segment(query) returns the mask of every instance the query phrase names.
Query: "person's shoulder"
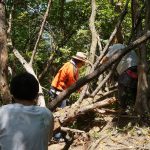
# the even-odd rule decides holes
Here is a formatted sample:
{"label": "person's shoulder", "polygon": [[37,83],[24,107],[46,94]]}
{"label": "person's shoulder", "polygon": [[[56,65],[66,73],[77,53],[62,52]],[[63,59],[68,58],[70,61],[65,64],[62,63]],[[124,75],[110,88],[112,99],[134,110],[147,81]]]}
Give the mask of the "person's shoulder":
{"label": "person's shoulder", "polygon": [[66,62],[63,66],[63,70],[67,71],[73,68],[74,65],[70,62],[72,61],[70,61]]}
{"label": "person's shoulder", "polygon": [[40,112],[51,117],[54,115],[52,113],[48,108],[44,107],[37,106],[36,105],[37,109],[39,109]]}
{"label": "person's shoulder", "polygon": [[110,49],[115,49],[113,50],[117,49],[121,49],[126,47],[126,45],[119,43],[115,44],[114,43],[111,47],[110,45]]}
{"label": "person's shoulder", "polygon": [[14,107],[14,104],[6,104],[8,105],[4,105],[0,107],[0,110],[11,109]]}
{"label": "person's shoulder", "polygon": [[45,107],[41,107],[43,110],[43,115],[45,119],[46,121],[47,119],[47,121],[52,123],[54,121],[54,117],[52,113],[49,109]]}
{"label": "person's shoulder", "polygon": [[45,107],[35,106],[35,108],[37,112],[38,115],[42,116],[43,122],[44,125],[47,126],[48,126],[48,128],[52,130],[54,122],[54,118],[52,113],[49,109]]}
{"label": "person's shoulder", "polygon": [[69,67],[71,63],[70,62],[69,60],[68,62],[64,63],[61,68],[60,70],[63,70]]}
{"label": "person's shoulder", "polygon": [[71,61],[66,62],[64,65],[68,65],[66,66],[71,65],[72,65]]}
{"label": "person's shoulder", "polygon": [[12,112],[14,109],[14,105],[12,104],[6,104],[8,105],[4,105],[0,107],[0,115],[1,115]]}

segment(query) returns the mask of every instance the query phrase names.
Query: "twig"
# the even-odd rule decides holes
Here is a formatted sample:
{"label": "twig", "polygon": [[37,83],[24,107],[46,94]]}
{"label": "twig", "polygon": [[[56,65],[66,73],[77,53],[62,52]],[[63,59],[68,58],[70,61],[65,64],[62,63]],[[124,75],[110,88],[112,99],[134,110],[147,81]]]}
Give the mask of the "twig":
{"label": "twig", "polygon": [[10,34],[12,27],[12,14],[14,10],[14,3],[11,8],[10,14],[9,15],[8,24],[7,35],[10,36]]}
{"label": "twig", "polygon": [[117,91],[117,89],[113,89],[113,90],[103,93],[98,93],[98,95],[102,95],[102,97],[100,97],[100,99],[109,95]]}
{"label": "twig", "polygon": [[45,13],[42,24],[40,29],[36,43],[34,47],[30,61],[29,65],[30,64],[32,67],[33,60],[35,56],[37,49],[37,47],[38,45],[43,31],[46,20],[47,19],[50,8],[51,4],[51,0],[49,0],[46,12]]}
{"label": "twig", "polygon": [[46,73],[48,69],[52,63],[52,62],[54,59],[55,54],[53,53],[49,58],[47,62],[45,67],[44,68],[44,69],[40,75],[39,73],[38,79],[39,77],[40,82]]}
{"label": "twig", "polygon": [[61,130],[65,132],[69,132],[80,133],[85,133],[87,132],[76,129],[73,129],[65,127],[61,127]]}
{"label": "twig", "polygon": [[128,147],[128,145],[123,143],[116,140],[111,137],[110,138],[112,141],[117,143]]}
{"label": "twig", "polygon": [[100,109],[96,108],[95,111],[102,114],[106,114],[108,113],[115,114],[119,112],[117,110],[109,109]]}

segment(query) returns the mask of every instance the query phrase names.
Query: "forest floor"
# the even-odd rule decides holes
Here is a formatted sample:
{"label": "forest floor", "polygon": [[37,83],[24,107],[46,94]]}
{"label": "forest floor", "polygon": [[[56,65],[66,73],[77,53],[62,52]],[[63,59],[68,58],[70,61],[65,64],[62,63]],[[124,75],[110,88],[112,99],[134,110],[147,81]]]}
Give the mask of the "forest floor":
{"label": "forest floor", "polygon": [[150,127],[149,129],[150,124],[149,124],[145,122],[150,122],[148,119],[135,116],[130,114],[126,115],[111,114],[107,115],[95,113],[91,112],[79,118],[78,119],[76,123],[76,128],[86,132],[80,133],[76,133],[72,134],[73,138],[72,142],[69,147],[70,148],[66,148],[67,144],[65,142],[61,142],[53,144],[50,145],[48,150],[61,150],[65,149],[74,150],[150,150]]}

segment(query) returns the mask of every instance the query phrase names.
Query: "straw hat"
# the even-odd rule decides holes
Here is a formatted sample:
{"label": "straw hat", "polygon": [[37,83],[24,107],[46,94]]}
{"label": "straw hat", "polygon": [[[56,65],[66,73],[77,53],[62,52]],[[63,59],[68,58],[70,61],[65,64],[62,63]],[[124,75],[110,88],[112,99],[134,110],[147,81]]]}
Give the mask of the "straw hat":
{"label": "straw hat", "polygon": [[85,53],[81,52],[77,52],[75,56],[72,56],[72,58],[85,62],[87,61],[87,57]]}

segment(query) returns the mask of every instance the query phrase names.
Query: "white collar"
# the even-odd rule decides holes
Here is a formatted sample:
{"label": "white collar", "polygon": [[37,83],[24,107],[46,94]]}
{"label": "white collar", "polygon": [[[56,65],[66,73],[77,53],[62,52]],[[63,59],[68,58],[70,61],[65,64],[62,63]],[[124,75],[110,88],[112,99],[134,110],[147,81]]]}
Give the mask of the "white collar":
{"label": "white collar", "polygon": [[76,63],[72,60],[70,60],[71,63],[76,67],[77,67]]}

